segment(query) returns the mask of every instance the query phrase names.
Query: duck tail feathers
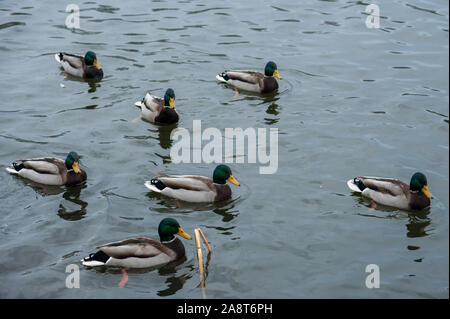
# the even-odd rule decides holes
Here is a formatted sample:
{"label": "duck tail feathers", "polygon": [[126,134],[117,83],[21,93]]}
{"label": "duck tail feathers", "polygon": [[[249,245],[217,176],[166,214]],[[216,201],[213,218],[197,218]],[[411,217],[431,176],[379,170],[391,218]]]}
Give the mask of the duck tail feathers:
{"label": "duck tail feathers", "polygon": [[8,172],[12,174],[19,174],[19,171],[24,168],[24,164],[22,163],[13,162],[11,167],[7,167],[6,170]]}
{"label": "duck tail feathers", "polygon": [[347,183],[348,186],[352,191],[361,193],[366,187],[360,178],[355,177],[355,178],[348,180]]}
{"label": "duck tail feathers", "polygon": [[149,189],[152,191],[160,193],[166,186],[163,182],[158,179],[154,178],[154,179],[145,182],[144,185]]}
{"label": "duck tail feathers", "polygon": [[54,55],[55,59],[58,63],[61,63],[63,60],[63,54],[64,53],[60,52]]}
{"label": "duck tail feathers", "polygon": [[218,74],[217,73],[216,78],[218,81],[226,83],[229,79],[226,73],[224,72],[220,73],[222,74]]}
{"label": "duck tail feathers", "polygon": [[98,252],[91,254],[88,256],[82,259],[81,261],[83,265],[92,267],[105,265],[110,258],[107,254],[100,250]]}
{"label": "duck tail feathers", "polygon": [[18,174],[18,170],[17,172],[14,168],[10,167],[6,167],[6,171],[10,173],[11,174],[19,175]]}

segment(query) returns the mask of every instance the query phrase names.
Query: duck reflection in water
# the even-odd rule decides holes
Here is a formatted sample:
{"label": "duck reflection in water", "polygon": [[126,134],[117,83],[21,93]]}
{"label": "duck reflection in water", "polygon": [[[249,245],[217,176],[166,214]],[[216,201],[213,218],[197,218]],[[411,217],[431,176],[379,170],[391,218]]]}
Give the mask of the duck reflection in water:
{"label": "duck reflection in water", "polygon": [[195,273],[195,268],[190,265],[187,267],[192,268],[191,272],[176,276],[177,271],[177,267],[186,261],[186,256],[179,260],[166,265],[158,269],[159,275],[167,277],[167,276],[172,275],[165,280],[165,283],[168,285],[166,289],[160,290],[157,293],[158,296],[167,296],[174,295],[178,291],[182,289],[184,285],[189,279],[193,277],[192,273]]}
{"label": "duck reflection in water", "polygon": [[[169,285],[166,289],[158,291],[158,296],[167,296],[174,295],[177,291],[182,289],[184,285],[189,279],[193,277],[192,273],[197,273],[197,265],[192,265],[192,264],[187,266],[191,269],[189,273],[178,276],[174,276],[167,278],[165,282]],[[159,269],[159,275],[165,276],[169,274],[176,273],[177,269],[174,267],[180,264],[185,260],[181,260],[183,261],[178,261],[176,265],[173,263]],[[208,253],[204,268],[205,281],[208,276],[208,269],[211,257],[211,252]],[[200,286],[200,282],[197,287],[198,289]]]}
{"label": "duck reflection in water", "polygon": [[249,101],[248,105],[253,106],[268,105],[266,111],[267,115],[275,116],[270,118],[264,118],[266,125],[272,125],[277,124],[280,118],[278,116],[280,113],[279,105],[276,103],[280,98],[278,92],[261,95],[254,93],[245,93],[247,95],[237,101]]}
{"label": "duck reflection in water", "polygon": [[163,149],[170,149],[172,145],[172,140],[170,139],[171,133],[172,131],[178,127],[178,123],[173,123],[175,124],[167,125],[159,125],[158,128],[158,134],[159,134],[158,138],[160,145]]}
{"label": "duck reflection in water", "polygon": [[212,210],[214,213],[223,217],[222,220],[224,222],[229,222],[239,215],[239,210],[235,208],[235,204],[234,202],[238,199],[233,200],[228,202],[224,202],[216,203],[216,208]]}
{"label": "duck reflection in water", "polygon": [[82,189],[88,186],[84,184],[74,187],[68,188],[63,195],[63,198],[67,201],[74,204],[80,208],[69,211],[64,204],[64,200],[60,203],[58,211],[58,215],[62,218],[69,221],[74,221],[82,219],[87,212],[88,203],[80,199],[81,191]]}
{"label": "duck reflection in water", "polygon": [[257,106],[267,104],[271,104],[279,100],[281,98],[279,97],[280,93],[279,92],[275,92],[264,94],[260,94],[249,92],[245,92],[245,95],[235,95],[235,101],[246,101],[250,102],[248,104],[252,106]]}
{"label": "duck reflection in water", "polygon": [[[178,127],[178,123],[173,123],[175,124],[165,125],[158,125],[156,129],[148,129],[148,131],[152,134],[150,135],[130,136],[126,136],[126,138],[130,139],[145,140],[150,139],[157,140],[162,148],[165,149],[170,149],[172,145],[172,140],[170,139],[171,133],[172,131]],[[155,133],[159,133],[157,137]],[[140,118],[136,118],[133,122],[138,119]]]}
{"label": "duck reflection in water", "polygon": [[407,232],[407,237],[409,238],[424,237],[429,235],[425,229],[431,224],[431,220],[428,216],[430,212],[429,208],[422,211],[412,212],[411,211],[408,215],[409,222],[406,224]]}
{"label": "duck reflection in water", "polygon": [[[78,82],[86,82],[89,86],[88,93],[95,93],[97,89],[97,88],[101,87],[101,85],[98,80],[90,79],[83,79],[75,77],[70,75],[66,75],[66,79],[71,81]],[[65,85],[61,83],[60,85],[61,87],[65,87]]]}
{"label": "duck reflection in water", "polygon": [[431,208],[427,208],[423,210],[419,211],[398,210],[389,206],[385,206],[380,204],[376,204],[372,201],[370,201],[366,198],[361,197],[359,200],[359,204],[368,207],[368,213],[359,213],[358,215],[362,216],[386,219],[395,218],[402,219],[406,217],[409,219],[405,225],[407,229],[406,237],[411,238],[424,237],[430,235],[427,231],[427,227],[431,224],[431,219],[428,215],[430,214]]}
{"label": "duck reflection in water", "polygon": [[101,87],[101,84],[94,81],[88,81],[88,84],[90,88],[89,87],[88,93],[92,93],[96,92],[97,87]]}
{"label": "duck reflection in water", "polygon": [[243,200],[240,196],[234,199],[228,200],[212,203],[192,203],[183,201],[179,201],[162,195],[158,193],[153,192],[149,192],[145,195],[151,200],[156,200],[156,204],[159,206],[149,208],[152,210],[163,214],[172,212],[175,208],[177,213],[187,213],[203,211],[211,211],[218,215],[222,217],[222,222],[229,222],[239,215],[239,211],[236,207],[237,203]]}
{"label": "duck reflection in water", "polygon": [[[119,267],[95,267],[95,271],[102,273],[116,274],[122,279],[116,283],[122,288],[128,286],[133,286],[136,282],[131,275],[136,274],[146,274],[157,270],[159,275],[162,277],[168,277],[164,280],[168,287],[157,292],[157,296],[170,296],[176,294],[177,291],[181,290],[186,282],[193,277],[193,274],[196,274],[197,269],[195,264],[190,264],[183,267],[183,269],[188,268],[187,272],[182,274],[178,274],[183,270],[178,267],[186,262],[187,258],[184,256],[178,260],[169,263],[160,267],[136,268],[127,269]],[[210,257],[209,253],[205,268],[207,273]],[[124,276],[126,273],[126,281],[124,281]],[[139,283],[143,281],[140,279]]]}

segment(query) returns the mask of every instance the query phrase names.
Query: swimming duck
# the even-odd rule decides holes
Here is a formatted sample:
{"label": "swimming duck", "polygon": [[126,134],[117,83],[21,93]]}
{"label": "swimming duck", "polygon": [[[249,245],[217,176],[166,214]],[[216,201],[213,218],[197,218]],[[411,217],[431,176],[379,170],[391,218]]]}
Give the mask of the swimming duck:
{"label": "swimming duck", "polygon": [[23,159],[13,162],[11,167],[7,167],[6,169],[9,173],[20,176],[24,178],[29,179],[37,183],[48,185],[62,185],[71,186],[79,184],[83,182],[87,179],[87,173],[79,168],[79,155],[75,152],[69,152],[65,160],[52,157],[25,159]]}
{"label": "swimming duck", "polygon": [[178,122],[179,116],[175,108],[175,94],[173,89],[169,88],[165,91],[164,99],[147,93],[141,102],[136,102],[135,105],[141,108],[142,114],[142,118],[148,121],[153,123],[172,124]]}
{"label": "swimming duck", "polygon": [[73,76],[82,78],[87,79],[101,79],[103,76],[103,71],[100,65],[98,64],[96,55],[93,51],[89,51],[83,56],[62,52],[55,54],[56,61],[60,63],[63,68],[65,72]]}
{"label": "swimming duck", "polygon": [[204,176],[188,175],[173,175],[171,176],[162,174],[149,181],[146,181],[144,185],[150,190],[170,197],[188,202],[215,202],[230,199],[232,194],[231,189],[225,182],[228,181],[235,185],[240,186],[239,182],[233,177],[231,170],[227,165],[218,165],[213,172],[213,179]]}
{"label": "swimming duck", "polygon": [[347,182],[348,187],[352,190],[360,193],[364,196],[368,197],[381,204],[407,210],[420,210],[430,206],[430,199],[434,196],[428,191],[427,180],[424,174],[417,172],[412,177],[409,185],[406,183],[397,179],[389,178],[369,177],[359,176],[352,179]]}
{"label": "swimming duck", "polygon": [[159,225],[158,230],[160,242],[150,238],[142,237],[131,238],[94,247],[100,250],[82,259],[82,264],[86,266],[106,266],[132,268],[144,268],[158,266],[177,260],[185,256],[185,249],[183,243],[173,235],[177,235],[190,240],[191,236],[185,233],[176,220],[172,218],[164,218]]}
{"label": "swimming duck", "polygon": [[269,93],[274,91],[278,88],[278,84],[274,76],[281,80],[281,77],[278,72],[277,66],[274,62],[270,61],[266,64],[264,75],[261,73],[256,71],[234,70],[225,71],[220,74],[216,75],[217,80],[229,84],[237,89],[241,89],[247,91],[259,93]]}

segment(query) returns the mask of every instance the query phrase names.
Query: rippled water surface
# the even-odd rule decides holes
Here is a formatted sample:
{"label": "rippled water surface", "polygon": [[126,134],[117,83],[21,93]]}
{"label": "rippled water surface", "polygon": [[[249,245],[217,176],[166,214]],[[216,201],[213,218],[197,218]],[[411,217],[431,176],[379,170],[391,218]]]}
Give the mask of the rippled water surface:
{"label": "rippled water surface", "polygon": [[[137,235],[157,238],[157,225],[163,217],[175,217],[188,234],[200,226],[214,250],[207,263],[206,298],[449,298],[449,74],[448,1],[380,1],[380,29],[366,28],[366,3],[355,1],[134,1],[74,2],[80,7],[80,29],[66,29],[66,3],[58,1],[0,1],[0,166],[5,167],[18,158],[48,156],[64,157],[71,149],[79,153],[88,176],[87,184],[76,187],[44,187],[15,177],[0,168],[0,298],[202,298],[194,242],[182,239],[186,249],[186,258],[162,268],[128,272],[129,279],[124,288],[117,287],[123,276],[120,270],[96,270],[83,267],[79,260],[100,244]],[[202,128],[278,128],[278,171],[272,175],[259,175],[259,164],[241,163],[229,164],[242,187],[232,186],[233,199],[219,204],[178,204],[148,191],[142,183],[158,173],[213,175],[214,163],[173,164],[170,155],[170,133],[175,127],[193,130],[193,120],[202,120]],[[416,170],[425,173],[434,199],[429,210],[413,213],[380,206],[373,210],[369,201],[351,193],[345,182],[356,175],[395,177],[407,181]],[[278,92],[263,96],[236,92],[216,82],[215,74],[229,68],[262,70],[269,59],[276,62],[282,78]],[[160,97],[168,87],[174,88],[180,120],[177,126],[162,127],[137,119],[141,111],[133,105],[149,90]],[[106,75],[98,84],[66,78],[52,55],[59,51],[83,54],[89,50],[95,51]],[[367,264],[377,264],[380,269],[380,289],[368,289],[365,285]],[[66,267],[71,264],[80,266],[80,289],[66,289]]]}

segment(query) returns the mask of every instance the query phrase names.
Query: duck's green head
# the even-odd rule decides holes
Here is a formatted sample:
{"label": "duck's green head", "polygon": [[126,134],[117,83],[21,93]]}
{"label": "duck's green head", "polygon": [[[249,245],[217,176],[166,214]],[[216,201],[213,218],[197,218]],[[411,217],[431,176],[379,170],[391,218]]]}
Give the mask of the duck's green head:
{"label": "duck's green head", "polygon": [[233,184],[239,186],[240,186],[239,182],[233,177],[231,169],[226,165],[218,165],[215,169],[213,175],[213,182],[217,184],[226,184],[227,180]]}
{"label": "duck's green head", "polygon": [[171,106],[169,107],[174,108],[176,107],[175,102],[175,94],[173,89],[172,88],[168,88],[166,91],[164,96],[165,106]]}
{"label": "duck's green head", "polygon": [[424,174],[419,172],[416,172],[412,177],[410,183],[410,190],[413,191],[422,191],[428,198],[432,198],[434,196],[429,192],[427,184],[427,180]]}
{"label": "duck's green head", "polygon": [[184,232],[177,221],[175,219],[171,218],[164,218],[160,223],[158,228],[158,232],[160,237],[161,242],[166,241],[171,241],[174,237],[174,235],[178,235],[182,237],[187,239],[191,239],[191,236]]}
{"label": "duck's green head", "polygon": [[269,76],[274,76],[280,79],[283,78],[279,75],[278,71],[277,66],[274,61],[270,61],[266,64],[265,69],[265,75],[271,77]]}
{"label": "duck's green head", "polygon": [[85,55],[85,61],[86,65],[94,65],[97,69],[101,69],[101,66],[98,64],[96,54],[92,51],[88,51]]}
{"label": "duck's green head", "polygon": [[65,162],[66,168],[70,170],[73,169],[74,172],[77,173],[81,173],[81,169],[79,167],[79,155],[75,152],[69,152],[67,156]]}

